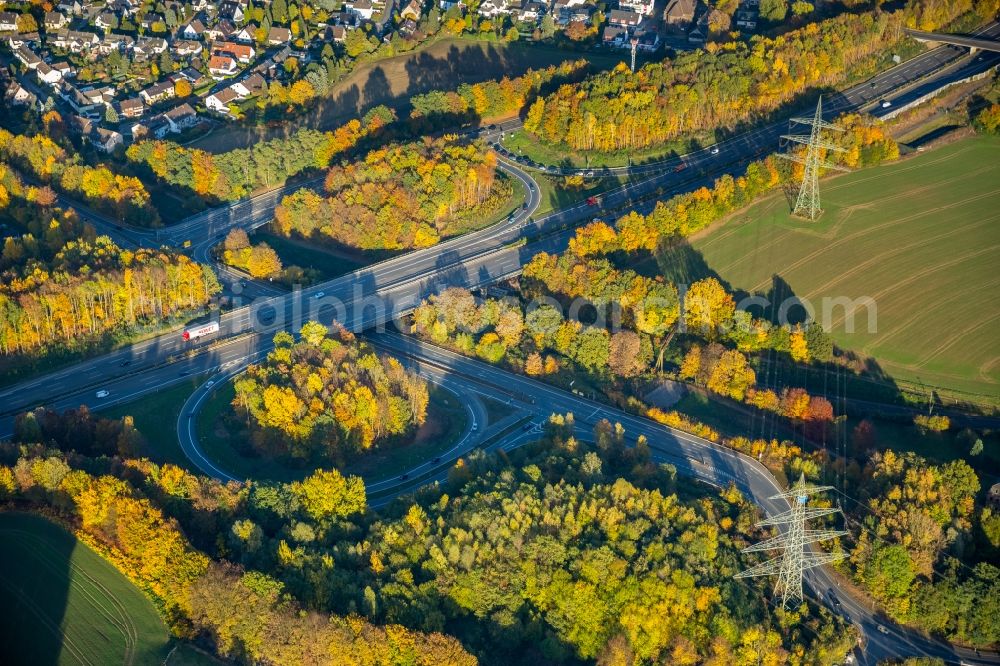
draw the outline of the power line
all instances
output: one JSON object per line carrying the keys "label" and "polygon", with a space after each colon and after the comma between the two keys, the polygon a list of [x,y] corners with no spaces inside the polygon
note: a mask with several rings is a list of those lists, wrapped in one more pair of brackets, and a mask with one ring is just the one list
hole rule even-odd
{"label": "power line", "polygon": [[782,135],[782,139],[808,146],[804,157],[791,153],[783,153],[778,156],[804,165],[803,177],[798,196],[793,211],[793,215],[814,220],[821,214],[819,187],[819,174],[820,168],[848,171],[846,168],[826,162],[821,159],[821,150],[845,152],[845,149],[823,140],[819,133],[823,129],[844,132],[842,128],[822,120],[822,96],[817,103],[815,114],[812,118],[792,118],[790,122],[811,127],[808,135],[794,134]]}
{"label": "power line", "polygon": [[834,488],[830,486],[808,486],[802,473],[800,478],[788,491],[772,496],[768,499],[791,499],[793,504],[789,510],[778,515],[758,522],[756,527],[775,526],[787,526],[786,532],[743,549],[743,553],[771,550],[783,550],[782,555],[737,574],[735,578],[743,578],[778,575],[773,593],[776,599],[780,597],[782,609],[803,599],[802,584],[804,572],[809,569],[837,561],[847,556],[843,553],[819,553],[807,552],[806,545],[846,535],[847,531],[806,529],[806,521],[812,519],[840,512],[838,508],[816,507],[807,507],[808,496]]}

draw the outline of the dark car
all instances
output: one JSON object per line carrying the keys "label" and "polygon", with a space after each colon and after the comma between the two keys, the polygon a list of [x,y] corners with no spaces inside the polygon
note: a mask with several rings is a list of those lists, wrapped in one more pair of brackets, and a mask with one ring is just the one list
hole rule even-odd
{"label": "dark car", "polygon": [[431,461],[432,463],[436,463],[440,462],[441,458],[439,457],[434,457]]}
{"label": "dark car", "polygon": [[399,478],[399,479],[404,481],[408,479],[410,475],[406,474],[402,474]]}
{"label": "dark car", "polygon": [[119,365],[122,367],[127,367],[131,365],[132,361],[130,360],[125,360]]}

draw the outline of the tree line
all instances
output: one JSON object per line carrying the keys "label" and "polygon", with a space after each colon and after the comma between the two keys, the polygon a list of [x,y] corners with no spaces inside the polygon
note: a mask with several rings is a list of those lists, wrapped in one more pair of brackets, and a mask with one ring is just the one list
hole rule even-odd
{"label": "tree line", "polygon": [[162,140],[144,140],[131,145],[126,152],[127,160],[141,168],[145,176],[179,189],[186,195],[196,194],[207,203],[231,201],[244,197],[259,189],[269,189],[282,186],[286,180],[307,170],[326,168],[334,157],[357,146],[360,141],[376,133],[395,117],[387,107],[375,107],[360,120],[354,119],[333,131],[323,132],[302,128],[287,137],[259,142],[248,148],[232,150],[216,154]]}
{"label": "tree line", "polygon": [[298,343],[289,333],[281,332],[274,336],[274,348],[263,363],[251,365],[235,383],[236,394],[232,405],[251,427],[252,443],[258,454],[304,460],[334,460],[340,463],[354,454],[408,433],[425,421],[429,397],[427,383],[404,368],[395,358],[376,355],[368,345],[359,341],[348,331],[341,328],[329,337],[327,327],[316,322],[303,324]]}
{"label": "tree line", "polygon": [[496,155],[481,142],[463,143],[451,135],[441,138],[388,146],[370,151],[362,160],[341,163],[328,171],[325,182],[326,198],[307,187],[284,197],[275,212],[273,227],[278,234],[335,243],[362,249],[400,249],[432,246],[443,237],[460,233],[481,223],[508,201],[512,193],[511,185],[498,177]]}
{"label": "tree line", "polygon": [[[771,155],[750,163],[743,174],[735,178],[727,174],[716,179],[712,187],[703,187],[657,202],[653,211],[646,215],[632,211],[619,218],[612,229],[602,221],[580,228],[569,247],[580,256],[608,254],[619,251],[655,250],[702,230],[725,216],[750,204],[763,195],[785,185],[801,182],[803,166]],[[830,152],[825,159],[853,169],[873,166],[899,158],[899,147],[877,119],[856,114],[844,114],[834,121],[846,131],[824,133],[823,139],[843,148],[844,152]]]}
{"label": "tree line", "polygon": [[610,152],[647,149],[717,131],[731,129],[769,116],[809,91],[840,85],[856,76],[873,71],[879,59],[902,41],[904,27],[918,25],[938,28],[973,7],[983,18],[991,18],[996,10],[993,0],[972,3],[967,0],[937,0],[916,3],[892,12],[845,13],[774,37],[760,36],[718,44],[645,65],[633,74],[624,64],[608,72],[598,73],[577,84],[562,85],[556,92],[531,104],[523,127],[544,143],[577,151]]}
{"label": "tree line", "polygon": [[6,207],[0,196],[0,214],[25,232],[5,238],[0,261],[0,350],[5,355],[36,353],[52,346],[74,347],[91,344],[104,335],[126,332],[140,326],[154,324],[202,309],[221,288],[211,270],[178,253],[162,249],[122,250],[108,236],[98,236],[92,227],[81,222],[73,211],[53,207],[55,198],[47,188],[24,187],[0,164],[0,187],[8,194]]}
{"label": "tree line", "polygon": [[409,101],[412,108],[410,115],[411,119],[431,118],[435,116],[464,116],[471,115],[483,119],[497,118],[515,114],[521,110],[528,101],[554,82],[572,82],[580,80],[591,68],[586,60],[568,61],[539,70],[529,69],[522,76],[511,78],[506,76],[501,79],[471,84],[463,83],[454,91],[435,90],[427,93],[412,96]]}
{"label": "tree line", "polygon": [[[48,136],[38,135],[31,136],[17,135],[0,128],[0,160],[26,172],[35,180],[52,187],[72,197],[78,197],[96,210],[132,224],[149,227],[159,225],[159,215],[151,205],[149,194],[141,181],[137,178],[117,173],[104,165],[92,166],[80,163],[78,155],[70,152]],[[47,127],[56,122],[51,120]]]}

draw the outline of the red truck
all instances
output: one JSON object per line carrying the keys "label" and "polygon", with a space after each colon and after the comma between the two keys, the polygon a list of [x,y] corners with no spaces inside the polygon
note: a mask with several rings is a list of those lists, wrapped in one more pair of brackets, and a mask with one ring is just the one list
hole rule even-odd
{"label": "red truck", "polygon": [[591,196],[586,199],[587,204],[592,206],[596,206],[600,205],[601,201],[601,196]]}

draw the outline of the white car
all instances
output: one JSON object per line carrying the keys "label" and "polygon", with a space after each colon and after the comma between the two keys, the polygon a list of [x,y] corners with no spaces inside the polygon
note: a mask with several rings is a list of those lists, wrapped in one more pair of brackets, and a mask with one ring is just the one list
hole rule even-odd
{"label": "white car", "polygon": [[717,146],[713,146],[710,151],[712,155],[718,155],[720,151],[719,147]]}
{"label": "white car", "polygon": [[110,392],[107,390],[101,389],[103,390],[98,390],[96,393],[96,397],[99,398],[105,398],[109,396]]}
{"label": "white car", "polygon": [[877,630],[882,633],[887,635],[890,633],[889,632],[885,626],[881,625],[877,625]]}
{"label": "white car", "polygon": [[888,100],[883,100],[881,103],[881,107],[884,108],[888,108],[892,106],[892,103]]}
{"label": "white car", "polygon": [[213,386],[215,382],[215,380],[210,380],[206,383],[206,387],[209,388]]}
{"label": "white car", "polygon": [[325,292],[321,291],[314,294],[313,298],[315,299],[319,299],[325,296]]}

